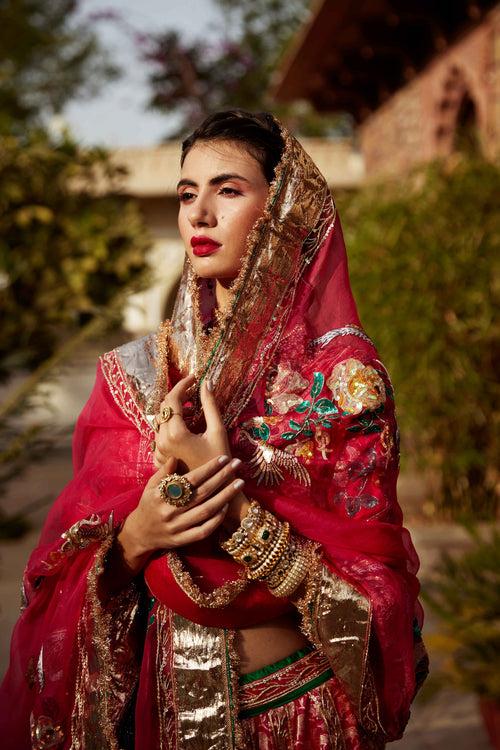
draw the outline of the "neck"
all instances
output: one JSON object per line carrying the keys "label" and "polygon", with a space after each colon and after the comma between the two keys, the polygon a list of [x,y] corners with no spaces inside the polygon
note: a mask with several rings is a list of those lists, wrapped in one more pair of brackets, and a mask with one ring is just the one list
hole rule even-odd
{"label": "neck", "polygon": [[229,289],[233,279],[216,279],[215,295],[216,299],[217,307],[219,311],[224,312],[228,307],[231,301],[232,295]]}

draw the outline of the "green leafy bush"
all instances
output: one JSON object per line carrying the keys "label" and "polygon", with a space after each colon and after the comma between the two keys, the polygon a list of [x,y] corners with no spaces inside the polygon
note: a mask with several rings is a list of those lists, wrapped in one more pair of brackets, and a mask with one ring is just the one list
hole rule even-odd
{"label": "green leafy bush", "polygon": [[94,23],[77,14],[79,3],[74,0],[1,0],[0,9],[0,133],[23,133],[28,126],[44,122],[55,113],[60,113],[68,101],[93,96],[104,83],[115,78],[120,72],[98,40]]}
{"label": "green leafy bush", "polygon": [[436,469],[442,478],[442,507],[452,514],[471,514],[482,519],[494,516],[497,506],[498,411],[499,325],[494,316],[499,290],[498,264],[500,256],[500,214],[498,210],[500,172],[493,163],[456,156],[451,161],[431,164],[407,177],[367,187],[355,194],[341,196],[339,204],[349,250],[351,276],[362,319],[375,341],[393,376],[405,452],[416,457],[421,464]]}
{"label": "green leafy bush", "polygon": [[103,308],[123,289],[129,288],[142,278],[146,268],[145,256],[150,242],[138,210],[133,202],[118,194],[122,171],[111,164],[106,153],[99,149],[82,150],[67,137],[55,145],[43,131],[30,130],[21,137],[10,136],[2,138],[0,152],[0,315],[0,373],[3,377],[16,368],[33,368],[52,355],[61,340],[74,332]]}
{"label": "green leafy bush", "polygon": [[447,687],[453,686],[466,691],[471,691],[485,698],[500,700],[500,535],[498,530],[491,530],[484,539],[477,531],[470,530],[473,542],[472,549],[456,559],[445,553],[432,578],[423,589],[422,595],[429,607],[439,615],[443,626],[441,632],[427,636],[428,644],[440,652],[444,658],[439,673],[440,682]]}

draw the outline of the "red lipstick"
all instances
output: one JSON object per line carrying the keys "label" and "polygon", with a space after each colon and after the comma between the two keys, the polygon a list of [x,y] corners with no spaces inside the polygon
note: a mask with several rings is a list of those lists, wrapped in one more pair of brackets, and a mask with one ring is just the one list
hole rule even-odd
{"label": "red lipstick", "polygon": [[219,243],[206,236],[193,236],[191,239],[191,243],[193,250],[194,255],[199,256],[206,256],[210,255],[214,253],[218,250],[222,243]]}

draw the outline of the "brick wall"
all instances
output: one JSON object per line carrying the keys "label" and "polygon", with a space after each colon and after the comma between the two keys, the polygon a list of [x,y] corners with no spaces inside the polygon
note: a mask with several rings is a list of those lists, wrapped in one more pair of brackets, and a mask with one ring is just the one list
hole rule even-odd
{"label": "brick wall", "polygon": [[465,95],[470,97],[474,105],[481,148],[488,159],[500,155],[500,4],[485,19],[483,23],[433,60],[425,70],[398,92],[364,122],[359,131],[361,148],[364,155],[368,178],[386,174],[398,174],[404,172],[414,164],[451,153],[453,149],[458,112]]}

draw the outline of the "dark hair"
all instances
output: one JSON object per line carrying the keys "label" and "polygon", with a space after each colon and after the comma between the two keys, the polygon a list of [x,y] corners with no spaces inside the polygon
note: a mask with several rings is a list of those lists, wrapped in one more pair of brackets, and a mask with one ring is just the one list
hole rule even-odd
{"label": "dark hair", "polygon": [[212,141],[216,140],[235,141],[241,143],[247,150],[260,164],[267,181],[271,183],[275,175],[275,169],[281,158],[285,144],[278,124],[271,114],[266,112],[253,113],[240,109],[234,109],[225,111],[219,111],[207,117],[182,143],[181,166],[193,145],[198,141]]}

